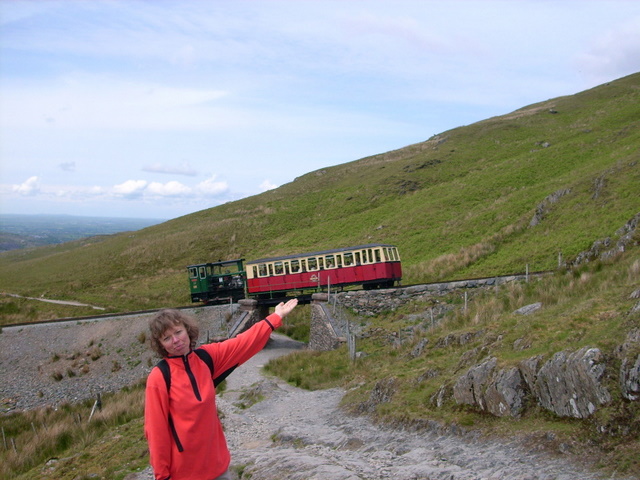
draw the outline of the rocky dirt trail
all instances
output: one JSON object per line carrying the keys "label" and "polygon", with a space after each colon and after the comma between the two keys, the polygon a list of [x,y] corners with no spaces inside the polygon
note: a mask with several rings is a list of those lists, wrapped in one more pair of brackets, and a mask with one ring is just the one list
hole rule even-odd
{"label": "rocky dirt trail", "polygon": [[[296,388],[279,379],[264,376],[261,367],[271,359],[301,349],[304,345],[274,333],[272,339],[264,350],[234,372],[227,380],[227,389],[217,400],[233,457],[234,471],[244,470],[245,478],[256,480],[372,480],[376,479],[473,480],[598,480],[605,478],[572,463],[569,455],[551,455],[538,448],[527,447],[525,441],[516,439],[504,442],[486,440],[472,434],[456,434],[436,428],[426,431],[412,431],[384,428],[374,424],[367,418],[348,415],[338,406],[345,391],[334,389],[311,392]],[[97,392],[112,391],[145,377],[155,362],[142,338],[147,326],[147,316],[134,316],[110,321],[84,322],[4,329],[0,337],[0,396],[3,412],[94,397]],[[223,314],[206,316],[199,310],[202,332],[215,331],[222,323]],[[247,408],[242,408],[242,392],[257,391],[264,399]],[[141,472],[129,475],[126,480],[151,480],[152,471],[148,468]],[[54,371],[66,372],[62,380],[51,379]],[[74,377],[67,374],[70,369],[78,372]]]}
{"label": "rocky dirt trail", "polygon": [[[268,346],[229,377],[226,391],[217,399],[233,458],[234,471],[243,470],[245,477],[260,480],[375,480],[380,479],[423,480],[593,480],[605,478],[574,465],[565,457],[526,449],[518,439],[508,442],[486,441],[469,434],[461,435],[388,429],[375,425],[366,418],[347,415],[340,409],[339,403],[345,392],[338,388],[311,392],[296,388],[276,378],[266,377],[261,373],[262,366],[271,359],[303,347],[300,343],[274,334]],[[248,391],[259,393],[264,399],[246,409],[241,407],[241,394]],[[153,477],[148,469],[126,480],[148,480]]]}

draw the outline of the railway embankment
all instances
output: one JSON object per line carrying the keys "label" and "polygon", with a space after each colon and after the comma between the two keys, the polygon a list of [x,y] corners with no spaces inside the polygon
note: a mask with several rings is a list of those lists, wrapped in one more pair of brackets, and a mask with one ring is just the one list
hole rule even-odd
{"label": "railway embankment", "polygon": [[412,301],[430,301],[433,305],[431,312],[436,316],[441,315],[452,307],[438,301],[439,298],[455,292],[459,294],[463,300],[466,294],[472,294],[477,291],[492,288],[496,288],[507,283],[518,281],[527,281],[535,279],[552,272],[540,272],[529,274],[528,273],[482,278],[425,284],[378,290],[358,290],[335,293],[335,302],[343,307],[351,309],[360,316],[371,317],[386,311],[392,311]]}
{"label": "railway embankment", "polygon": [[[438,296],[452,293],[464,295],[468,288],[484,288],[496,286],[500,283],[524,279],[516,277],[476,281],[452,282],[378,291],[361,291],[335,294],[335,303],[352,309],[360,315],[373,315],[385,310],[393,310],[412,299],[429,300],[434,306],[414,316],[414,327],[387,335],[386,342],[391,346],[414,345],[410,357],[415,358],[425,355],[428,349],[445,349],[453,345],[459,346],[458,376],[444,379],[438,391],[429,400],[434,407],[441,407],[446,401],[453,401],[458,405],[466,405],[498,417],[521,417],[529,406],[537,405],[560,417],[587,419],[602,407],[610,405],[612,401],[612,387],[620,391],[617,403],[640,401],[640,329],[631,329],[622,343],[607,351],[591,346],[556,352],[549,358],[539,354],[533,354],[515,365],[503,362],[491,352],[503,345],[503,336],[486,332],[483,328],[457,333],[449,333],[437,339],[424,335],[434,327],[434,322],[448,309],[454,308],[450,303],[438,302]],[[321,346],[336,345],[345,341],[349,331],[355,330],[357,326],[347,327],[344,318],[337,314],[335,309],[327,308],[323,310],[327,318],[325,322],[316,321],[315,325],[326,325],[332,328],[312,328],[310,344]],[[395,378],[387,378],[379,381],[373,391],[368,405],[362,407],[372,412],[377,405],[391,399],[395,392]],[[512,350],[526,352],[531,346],[526,337],[513,341]],[[541,302],[520,308],[514,313],[523,316],[530,315],[542,307]],[[640,299],[640,288],[630,294],[630,299]],[[602,426],[603,432],[608,429],[620,430],[615,424]],[[638,301],[628,315],[640,310]],[[630,433],[629,427],[622,427],[624,436]]]}
{"label": "railway embankment", "polygon": [[[144,379],[158,360],[151,351],[147,343],[148,319],[153,313],[134,314],[83,320],[72,320],[50,324],[39,324],[4,327],[0,336],[0,412],[28,409],[48,405],[58,405],[65,402],[74,402],[97,397],[98,393],[113,392]],[[230,306],[218,306],[188,309],[188,313],[196,317],[201,325],[201,341],[227,334]]]}

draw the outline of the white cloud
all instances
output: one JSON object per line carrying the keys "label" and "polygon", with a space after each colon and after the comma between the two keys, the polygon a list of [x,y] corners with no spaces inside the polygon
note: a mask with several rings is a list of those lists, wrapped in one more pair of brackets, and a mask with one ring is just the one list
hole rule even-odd
{"label": "white cloud", "polygon": [[227,192],[229,188],[227,183],[223,181],[216,181],[216,176],[215,175],[200,183],[195,188],[198,193],[204,196],[209,197],[219,196],[220,195]]}
{"label": "white cloud", "polygon": [[143,180],[128,180],[124,182],[113,187],[113,192],[116,196],[120,196],[128,198],[133,198],[141,196],[143,192],[147,185],[147,181]]}
{"label": "white cloud", "polygon": [[149,184],[146,190],[150,194],[159,196],[168,197],[187,196],[191,194],[192,190],[188,187],[180,182],[174,181],[170,181],[164,184],[156,182],[153,182]]}
{"label": "white cloud", "polygon": [[70,162],[64,162],[58,165],[64,171],[75,171],[76,167],[76,163],[72,161]]}
{"label": "white cloud", "polygon": [[259,188],[261,192],[264,192],[278,187],[279,186],[274,184],[268,179],[266,179],[260,184]]}
{"label": "white cloud", "polygon": [[38,194],[40,191],[39,181],[37,176],[32,176],[26,180],[26,181],[19,185],[13,185],[13,191],[21,195],[26,196],[30,196]]}

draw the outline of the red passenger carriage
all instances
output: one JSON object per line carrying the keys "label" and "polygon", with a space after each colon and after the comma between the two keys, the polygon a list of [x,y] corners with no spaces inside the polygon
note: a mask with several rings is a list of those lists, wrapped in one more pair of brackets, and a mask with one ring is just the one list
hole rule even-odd
{"label": "red passenger carriage", "polygon": [[325,291],[329,289],[342,289],[348,286],[361,286],[366,289],[384,288],[391,287],[400,282],[402,275],[400,259],[397,247],[386,244],[369,244],[303,254],[282,256],[250,261],[246,263],[247,286],[249,296],[260,298],[282,297],[287,294],[303,294],[312,291]]}

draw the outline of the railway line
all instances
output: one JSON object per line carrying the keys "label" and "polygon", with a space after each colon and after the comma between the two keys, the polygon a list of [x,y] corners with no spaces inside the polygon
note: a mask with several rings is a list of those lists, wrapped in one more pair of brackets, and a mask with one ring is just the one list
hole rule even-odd
{"label": "railway line", "polygon": [[[68,317],[46,320],[42,320],[27,322],[22,322],[0,325],[2,329],[40,325],[59,324],[75,322],[100,321],[98,320],[138,315],[155,313],[161,310],[161,308],[156,309],[152,309],[114,313],[108,313],[88,316]],[[208,305],[190,305],[192,306],[173,307],[171,308],[181,309],[193,309],[205,307]]]}
{"label": "railway line", "polygon": [[[75,322],[100,321],[98,320],[138,315],[151,314],[159,311],[163,308],[151,309],[114,313],[106,313],[88,316],[68,317],[46,320],[42,320],[27,322],[22,322],[0,325],[1,329],[24,327],[39,325],[60,324]],[[539,271],[537,272],[519,273],[507,275],[484,277],[477,277],[465,279],[453,280],[445,282],[434,282],[404,285],[395,286],[383,289],[387,291],[397,289],[403,289],[415,287],[421,287],[430,288],[445,284],[458,283],[467,286],[462,288],[473,288],[474,284],[494,279],[497,282],[515,278],[533,278],[553,273],[553,271]],[[259,305],[272,306],[282,301],[286,297],[276,297],[267,299],[257,299]],[[221,307],[225,304],[219,305],[196,304],[192,305],[172,307],[180,310],[204,308],[214,306]],[[301,304],[311,303],[311,294],[298,296]],[[376,290],[367,290],[371,294],[375,294]],[[3,294],[14,296],[14,294]]]}

